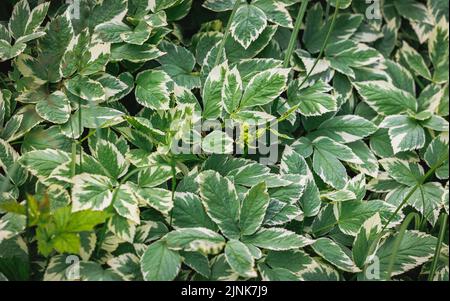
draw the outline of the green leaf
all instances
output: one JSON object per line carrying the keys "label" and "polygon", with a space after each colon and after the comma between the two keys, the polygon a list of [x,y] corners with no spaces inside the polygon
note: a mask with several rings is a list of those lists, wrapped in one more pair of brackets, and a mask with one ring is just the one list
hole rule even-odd
{"label": "green leaf", "polygon": [[263,182],[252,187],[245,195],[242,202],[239,222],[241,230],[242,235],[250,235],[256,232],[260,227],[264,219],[265,214],[269,204],[270,198],[267,192],[266,184]]}
{"label": "green leaf", "polygon": [[157,110],[166,110],[169,108],[170,96],[168,85],[171,80],[169,76],[163,71],[153,70],[147,70],[138,74],[136,78],[136,91],[135,89],[136,100],[143,106]]}
{"label": "green leaf", "polygon": [[106,98],[105,90],[99,82],[83,76],[77,76],[70,79],[65,82],[65,86],[69,92],[85,100],[92,102],[103,102]]}
{"label": "green leaf", "polygon": [[180,193],[176,192],[174,199],[174,206],[172,212],[172,225],[176,228],[185,228],[202,227],[207,228],[211,230],[216,230],[217,228],[215,224],[211,220],[206,213],[204,209],[200,198],[195,194],[187,192],[188,193]]}
{"label": "green leaf", "polygon": [[[369,258],[373,255],[370,250],[371,246],[376,240],[378,236],[382,229],[381,219],[379,214],[375,213],[374,215],[365,221],[359,230],[353,243],[352,254],[353,259],[355,263],[359,268],[363,268],[367,262]],[[375,248],[372,252],[373,252],[377,249]]]}
{"label": "green leaf", "polygon": [[50,258],[49,263],[46,268],[43,278],[44,281],[51,281],[74,280],[79,280],[74,276],[76,276],[74,272],[72,262],[67,261],[67,256],[63,255],[57,255]]}
{"label": "green leaf", "polygon": [[370,81],[366,82],[360,82],[354,84],[364,101],[379,114],[384,115],[391,115],[403,113],[409,110],[416,111],[417,109],[417,102],[413,95],[397,88],[387,82],[379,81]]}
{"label": "green leaf", "polygon": [[[352,3],[352,0],[342,0],[340,1],[339,2],[339,8],[342,9],[348,8]],[[337,7],[337,0],[329,0],[330,5],[334,7]]]}
{"label": "green leaf", "polygon": [[36,113],[44,119],[53,123],[60,124],[66,123],[70,117],[71,109],[68,99],[65,94],[60,91],[56,91],[49,95],[47,99],[39,101],[36,105]]}
{"label": "green leaf", "polygon": [[14,6],[13,11],[11,17],[9,21],[9,29],[13,37],[17,39],[24,35],[26,31],[27,23],[29,19],[30,13],[30,8],[27,0],[21,0]]}
{"label": "green leaf", "polygon": [[347,184],[348,178],[345,168],[342,164],[336,157],[332,156],[326,156],[329,154],[319,151],[315,151],[313,159],[313,168],[316,174],[326,183],[337,189],[341,189]]}
{"label": "green leaf", "polygon": [[430,117],[430,118],[420,122],[420,123],[423,127],[431,129],[436,131],[447,132],[449,131],[449,124],[447,120],[439,116],[435,115],[434,115]]}
{"label": "green leaf", "polygon": [[404,41],[402,47],[400,51],[400,54],[402,58],[406,62],[410,69],[411,69],[417,74],[427,79],[431,79],[431,75],[425,62],[421,55],[413,48],[406,42]]}
{"label": "green leaf", "polygon": [[[419,188],[412,194],[407,203],[423,214],[423,215],[433,226],[437,222],[442,205],[442,197],[445,191],[440,183],[433,182],[429,182],[419,186]],[[409,188],[403,192],[407,193],[414,188]]]}
{"label": "green leaf", "polygon": [[119,215],[127,219],[132,221],[136,224],[140,224],[140,211],[138,207],[138,200],[134,194],[133,189],[130,185],[126,184],[122,184],[124,185],[120,185],[114,193],[116,193],[115,199],[113,205],[114,208]]}
{"label": "green leaf", "polygon": [[271,268],[267,265],[263,263],[259,263],[258,265],[258,269],[261,274],[262,280],[267,281],[299,281],[299,277],[295,274],[289,270],[287,269],[275,267],[276,268]]}
{"label": "green leaf", "polygon": [[39,27],[44,20],[47,14],[50,4],[49,2],[43,2],[35,7],[31,12],[31,13],[27,21],[26,28],[24,33],[25,35],[29,35],[35,32]]}
{"label": "green leaf", "polygon": [[53,83],[59,82],[62,77],[61,63],[63,57],[73,38],[73,29],[68,11],[62,15],[60,15],[53,19],[46,28],[45,33],[46,33],[39,41],[39,45],[40,51],[37,59],[31,61],[30,67],[36,77],[45,81]]}
{"label": "green leaf", "polygon": [[277,25],[268,25],[259,36],[257,40],[250,44],[250,46],[246,49],[240,44],[234,40],[234,38],[230,35],[226,41],[225,47],[227,58],[231,63],[237,62],[243,59],[249,59],[253,58],[263,50],[270,42],[273,38],[277,30]]}
{"label": "green leaf", "polygon": [[[360,228],[364,223],[368,219],[378,212],[384,225],[396,210],[396,206],[380,200],[372,200],[370,201],[352,201],[340,203],[339,206],[334,208],[338,226],[341,231],[345,234],[353,236],[356,236]],[[404,216],[399,212],[390,223],[387,227],[392,227],[399,224]]]}
{"label": "green leaf", "polygon": [[290,146],[286,146],[283,152],[280,165],[280,172],[283,174],[295,174],[305,176],[310,175],[310,171],[308,166],[304,158]]}
{"label": "green leaf", "polygon": [[449,159],[448,161],[449,153],[449,145],[448,140],[444,134],[441,134],[432,140],[432,141],[428,146],[426,151],[424,155],[424,159],[428,166],[432,167],[438,164],[441,158],[447,158],[446,162],[436,170],[436,176],[440,179],[448,179],[449,173]]}
{"label": "green leaf", "polygon": [[326,93],[332,90],[332,87],[326,83],[320,80],[308,85],[301,86],[302,80],[296,79],[290,83],[287,92],[289,103],[292,105],[298,105],[298,111],[305,116],[318,116],[328,112],[332,112],[337,110],[337,100],[333,95]]}
{"label": "green leaf", "polygon": [[102,210],[108,207],[111,203],[113,195],[112,189],[114,183],[108,178],[104,176],[84,173],[74,176],[73,181],[74,185],[72,191],[73,211],[79,211],[87,209],[96,210]]}
{"label": "green leaf", "polygon": [[78,253],[80,248],[80,239],[78,235],[73,233],[59,233],[52,239],[51,243],[55,250],[60,253]]}
{"label": "green leaf", "polygon": [[323,258],[330,263],[342,270],[348,272],[352,273],[356,273],[360,271],[360,270],[355,264],[352,260],[343,250],[339,245],[332,240],[328,238],[320,238],[315,241],[312,245],[313,250]]}
{"label": "green leaf", "polygon": [[219,173],[212,171],[204,171],[198,177],[198,182],[200,186],[200,195],[204,206],[208,215],[218,226],[223,234],[230,239],[239,238],[241,232],[239,226],[240,203],[234,186],[232,182],[226,178],[222,177]]}
{"label": "green leaf", "polygon": [[[235,1],[221,0],[205,0],[202,6],[210,10],[217,12],[222,12],[233,9],[234,3]],[[240,1],[241,0],[236,0],[236,1]]]}
{"label": "green leaf", "polygon": [[181,228],[170,232],[164,237],[167,243],[167,246],[171,249],[177,250],[192,251],[199,251],[204,254],[216,254],[221,251],[225,244],[225,239],[219,234],[213,231],[206,228],[197,227],[195,228]]}
{"label": "green leaf", "polygon": [[327,120],[322,123],[315,132],[313,132],[310,136],[314,138],[321,136],[325,136],[330,138],[340,143],[349,143],[360,140],[371,135],[376,132],[377,128],[373,123],[363,118],[356,115],[340,115]]}
{"label": "green leaf", "polygon": [[0,138],[0,166],[5,173],[15,184],[19,185],[26,180],[26,171],[20,165],[18,161],[19,159],[19,155],[9,143]]}
{"label": "green leaf", "polygon": [[122,20],[126,14],[127,10],[127,0],[105,0],[96,4],[93,8],[91,12],[87,21],[90,29],[94,29],[98,25],[109,21],[116,20]]}
{"label": "green leaf", "polygon": [[176,84],[182,87],[189,89],[198,88],[201,84],[199,75],[193,71],[195,64],[195,57],[190,51],[185,48],[171,43],[164,42],[160,44],[159,49],[166,54],[157,59],[161,66],[160,68],[168,74]]}
{"label": "green leaf", "polygon": [[[64,231],[70,232],[74,232],[93,231],[94,227],[100,224],[104,223],[109,214],[99,211],[84,210],[80,211],[71,213],[70,217],[67,224],[64,228]],[[56,219],[56,212],[55,217]]]}
{"label": "green leaf", "polygon": [[[437,242],[436,238],[421,232],[415,231],[406,231],[400,244],[394,264],[392,272],[392,276],[400,275],[410,270],[427,262],[434,254],[435,247]],[[378,250],[376,254],[379,260],[380,268],[380,278],[383,279],[386,277],[387,270],[393,251],[393,246],[397,238],[398,234],[388,238],[381,246]]]}
{"label": "green leaf", "polygon": [[383,167],[388,173],[390,177],[394,179],[398,182],[408,186],[413,186],[420,183],[420,179],[421,179],[424,173],[422,168],[420,165],[396,158],[386,158],[379,161]]}
{"label": "green leaf", "polygon": [[7,213],[0,218],[0,243],[1,243],[5,240],[9,239],[19,234],[25,229],[26,223],[26,218],[25,216],[13,213]]}
{"label": "green leaf", "polygon": [[108,230],[112,232],[115,236],[121,240],[126,242],[133,243],[135,234],[136,232],[136,224],[132,221],[119,215],[113,215],[108,221]]}
{"label": "green leaf", "polygon": [[174,279],[180,271],[182,259],[178,252],[170,250],[164,242],[165,241],[157,241],[149,246],[143,255],[140,262],[143,276],[145,281],[170,281]]}
{"label": "green leaf", "polygon": [[119,61],[126,60],[135,63],[141,63],[152,60],[156,59],[165,54],[159,50],[156,46],[148,44],[138,45],[128,44],[123,43],[119,44],[113,44],[111,47],[111,61]]}
{"label": "green leaf", "polygon": [[342,74],[348,76],[353,79],[356,77],[354,68],[360,68],[365,66],[372,65],[383,59],[380,53],[376,50],[367,46],[367,45],[361,43],[357,43],[350,40],[344,40],[332,44],[325,49],[325,53],[330,63],[331,68],[335,69]]}
{"label": "green leaf", "polygon": [[59,150],[50,149],[38,150],[28,152],[22,155],[18,162],[32,174],[32,175],[36,176],[39,180],[45,183],[47,179],[54,177],[64,181],[69,181],[69,179],[61,176],[59,172],[61,170],[71,161],[69,154],[65,152]]}
{"label": "green leaf", "polygon": [[223,100],[224,109],[230,114],[234,112],[239,106],[243,90],[243,84],[238,70],[235,66],[232,70],[227,70],[224,77],[224,81],[223,86],[221,92],[222,102]]}
{"label": "green leaf", "polygon": [[4,40],[0,40],[0,61],[4,61],[9,60],[17,56],[23,52],[26,48],[27,45],[24,43],[17,43],[13,46],[11,46],[8,42]]}
{"label": "green leaf", "polygon": [[81,115],[83,128],[84,127],[93,129],[98,128],[107,127],[123,121],[123,117],[124,113],[115,109],[107,107],[95,106],[88,106],[86,107],[82,107],[82,111]]}
{"label": "green leaf", "polygon": [[449,30],[448,17],[446,21],[446,19],[444,17],[435,20],[439,21],[434,28],[432,32],[428,41],[428,50],[431,61],[434,67],[433,81],[440,83],[448,82],[448,72],[447,72],[449,65],[449,45]]}
{"label": "green leaf", "polygon": [[[415,82],[413,77],[409,70],[402,65],[396,62],[387,59],[384,63],[387,67],[387,71],[392,80],[392,84],[396,87],[400,89],[408,92],[415,96],[416,92]],[[420,106],[420,101],[419,104]]]}
{"label": "green leaf", "polygon": [[342,202],[356,199],[356,196],[354,192],[344,189],[342,190],[334,191],[323,194],[322,197],[327,199],[333,202]]}
{"label": "green leaf", "polygon": [[319,137],[312,142],[316,151],[319,151],[326,155],[334,156],[340,160],[357,164],[361,163],[361,160],[353,153],[349,147],[343,144],[339,143],[332,139],[325,137]]}
{"label": "green leaf", "polygon": [[237,272],[241,276],[247,278],[252,278],[257,276],[256,272],[254,268],[254,259],[246,245],[241,242],[237,240],[231,239],[233,240],[228,241],[225,247],[225,256],[227,261],[230,265],[233,270]]}
{"label": "green leaf", "polygon": [[245,90],[242,98],[240,107],[244,108],[257,106],[262,105],[269,103],[279,96],[284,90],[286,86],[287,77],[290,70],[288,69],[276,68],[264,71],[254,76],[250,81],[246,89]]}
{"label": "green leaf", "polygon": [[314,149],[315,149],[313,159],[313,168],[317,175],[326,183],[337,189],[343,189],[348,180],[346,170],[342,163],[339,160],[358,164],[362,162],[353,152],[350,148],[331,139],[326,137],[320,137],[313,141]]}
{"label": "green leaf", "polygon": [[108,264],[115,273],[119,275],[125,280],[131,281],[132,280],[143,280],[141,275],[139,258],[135,255],[131,253],[126,253],[112,258],[107,261]]}
{"label": "green leaf", "polygon": [[267,25],[267,19],[265,13],[261,9],[254,5],[250,4],[240,5],[232,21],[230,30],[232,35],[234,39],[246,49],[249,47],[252,42],[256,40]]}
{"label": "green leaf", "polygon": [[375,155],[369,147],[362,141],[360,140],[347,144],[348,147],[350,147],[355,155],[360,158],[363,163],[361,164],[350,164],[351,167],[366,175],[376,178],[379,172],[379,165],[377,159]]}
{"label": "green leaf", "polygon": [[202,95],[203,103],[204,107],[203,110],[202,117],[206,119],[213,119],[221,116],[222,112],[222,86],[225,79],[225,75],[228,69],[227,63],[224,63],[213,68],[208,75],[205,82],[203,86]]}
{"label": "green leaf", "polygon": [[[96,76],[95,78],[103,87],[105,91],[105,95],[107,100],[112,101],[116,99],[118,95],[124,94],[124,92],[130,87],[125,83],[123,82],[118,78],[107,73],[105,73],[100,76]],[[125,76],[127,76],[127,73],[124,73]]]}
{"label": "green leaf", "polygon": [[280,201],[276,199],[271,199],[268,207],[265,214],[263,224],[265,226],[273,226],[282,225],[287,223],[291,221],[297,217],[301,216],[302,212],[300,208],[295,204],[291,204]]}
{"label": "green leaf", "polygon": [[138,199],[143,203],[148,205],[164,214],[168,214],[169,211],[173,208],[173,204],[171,191],[165,189],[157,188],[138,188],[135,192]]}
{"label": "green leaf", "polygon": [[[311,53],[318,53],[325,41],[327,33],[331,25],[332,18],[329,18],[327,22],[323,23],[322,20],[323,10],[319,2],[314,7],[308,10],[306,21],[306,27],[303,39],[306,45],[306,49]],[[358,14],[343,13],[336,16],[335,25],[330,34],[330,37],[328,41],[328,45],[332,45],[339,42],[347,40],[353,36],[363,21],[363,14]]]}
{"label": "green leaf", "polygon": [[261,9],[265,14],[268,20],[278,25],[289,28],[293,27],[292,19],[287,9],[284,4],[276,1],[268,0],[257,0],[251,3],[255,5],[255,6]]}
{"label": "green leaf", "polygon": [[243,242],[262,248],[272,250],[282,250],[297,249],[309,245],[314,242],[307,238],[285,229],[279,228],[262,228],[254,234],[250,236],[244,236],[242,239]]}
{"label": "green leaf", "polygon": [[394,154],[404,151],[419,149],[423,147],[425,143],[425,132],[419,122],[408,116],[402,115],[393,115],[385,118],[380,125],[381,128],[389,128],[389,135]]}

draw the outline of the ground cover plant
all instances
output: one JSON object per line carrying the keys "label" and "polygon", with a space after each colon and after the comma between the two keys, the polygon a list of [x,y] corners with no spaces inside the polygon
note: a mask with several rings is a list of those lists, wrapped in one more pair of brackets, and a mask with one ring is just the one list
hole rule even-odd
{"label": "ground cover plant", "polygon": [[448,0],[352,0],[75,0],[71,1],[1,0],[0,27],[0,280],[317,280],[321,281],[408,280],[449,281],[448,215],[449,209],[448,133],[449,5]]}

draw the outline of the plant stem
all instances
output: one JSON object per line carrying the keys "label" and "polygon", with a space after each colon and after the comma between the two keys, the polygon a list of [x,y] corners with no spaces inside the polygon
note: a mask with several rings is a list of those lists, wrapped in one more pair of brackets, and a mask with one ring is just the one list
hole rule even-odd
{"label": "plant stem", "polygon": [[401,226],[393,247],[392,249],[392,253],[390,257],[387,269],[387,274],[385,279],[390,280],[394,265],[400,245],[403,239],[403,238],[408,226],[414,217],[416,221],[417,224],[417,220],[421,218],[420,217],[417,213],[412,212],[406,217]]}
{"label": "plant stem", "polygon": [[222,56],[222,53],[224,49],[226,41],[229,35],[232,22],[238,8],[241,4],[241,0],[236,0],[233,9],[229,18],[228,21],[224,34],[220,43],[214,65],[212,66],[214,67],[218,65]]}
{"label": "plant stem", "polygon": [[74,177],[76,172],[76,154],[77,144],[76,142],[72,142],[71,155],[71,177]]}
{"label": "plant stem", "polygon": [[[309,0],[302,0],[302,1],[295,23],[294,28],[291,34],[289,43],[286,52],[283,64],[283,68],[288,68],[289,66],[292,55],[295,48],[298,37],[298,34],[306,11],[307,5]],[[272,110],[275,114],[278,109],[278,106],[279,98],[276,98],[272,106]]]}
{"label": "plant stem", "polygon": [[[311,75],[317,65],[323,54],[326,47],[327,47],[331,34],[334,29],[335,23],[339,10],[339,5],[340,0],[336,0],[336,7],[331,20],[330,26],[326,35],[326,37],[318,55],[314,62],[313,66],[312,67],[304,79],[299,86],[298,89],[301,89],[302,87],[307,81]],[[287,102],[287,98],[281,105],[282,106]],[[277,106],[275,111],[277,111],[279,107]]]}
{"label": "plant stem", "polygon": [[[171,189],[171,193],[172,203],[174,202],[174,198],[177,184],[176,173],[177,175],[176,168],[176,163],[173,157],[172,156],[172,161],[171,168],[172,174]],[[173,210],[171,210],[170,217],[169,225],[172,226],[173,212]]]}
{"label": "plant stem", "polygon": [[328,45],[329,39],[333,30],[334,30],[335,23],[339,9],[340,0],[336,0],[336,5],[335,10],[333,14],[330,26],[326,35],[325,41],[324,42],[316,59],[315,60],[313,65],[311,69],[308,73],[307,75],[300,85],[299,90],[309,78],[312,73],[323,55],[325,49]]}
{"label": "plant stem", "polygon": [[[78,100],[78,115],[79,131],[81,136],[82,134],[83,129],[82,122],[82,113],[81,102],[82,101]],[[80,167],[82,167],[82,162],[83,148],[81,143],[79,143],[80,152],[79,157],[80,163]]]}
{"label": "plant stem", "polygon": [[306,11],[307,5],[309,0],[302,0],[302,2],[295,23],[293,31],[290,37],[290,39],[283,63],[283,67],[286,68],[288,67],[290,63],[290,59],[293,53],[295,47],[302,22]]}
{"label": "plant stem", "polygon": [[433,261],[431,266],[429,275],[428,280],[431,281],[434,279],[434,275],[436,271],[437,265],[440,255],[441,250],[445,235],[448,221],[448,215],[444,213],[442,219],[441,218],[440,230],[437,244]]}

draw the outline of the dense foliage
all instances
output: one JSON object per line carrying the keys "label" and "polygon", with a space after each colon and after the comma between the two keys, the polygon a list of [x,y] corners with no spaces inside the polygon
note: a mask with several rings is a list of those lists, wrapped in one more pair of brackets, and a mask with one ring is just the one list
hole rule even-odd
{"label": "dense foliage", "polygon": [[[449,195],[448,126],[449,0],[321,0],[194,0],[76,0],[70,1],[2,0],[0,19],[0,280],[329,280],[449,280],[448,227]],[[260,139],[269,137],[268,152],[262,153]],[[197,128],[197,123],[214,122],[215,126]],[[234,135],[225,130],[229,126],[238,128]],[[177,148],[180,141],[188,151]]]}

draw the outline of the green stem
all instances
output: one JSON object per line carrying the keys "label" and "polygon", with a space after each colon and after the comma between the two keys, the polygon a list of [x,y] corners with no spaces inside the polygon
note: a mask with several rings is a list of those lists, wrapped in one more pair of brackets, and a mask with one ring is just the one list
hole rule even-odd
{"label": "green stem", "polygon": [[97,129],[91,129],[87,135],[78,141],[78,144],[80,144],[84,142],[84,141],[88,139],[96,133]]}
{"label": "green stem", "polygon": [[[175,194],[177,182],[176,175],[176,163],[172,156],[172,162],[171,166],[172,176],[171,188],[171,192],[172,204],[174,201]],[[172,228],[173,209],[170,214],[170,219],[169,224]]]}
{"label": "green stem", "polygon": [[[302,1],[295,23],[293,31],[291,34],[289,43],[286,52],[283,64],[283,68],[288,68],[289,66],[292,55],[295,48],[298,37],[299,32],[301,27],[308,3],[309,0],[302,0]],[[272,106],[272,110],[275,114],[278,109],[278,106],[279,98],[276,98]]]}
{"label": "green stem", "polygon": [[402,241],[407,228],[411,222],[414,217],[416,221],[420,219],[420,216],[416,213],[410,213],[405,219],[402,224],[398,233],[397,237],[395,241],[392,249],[392,253],[390,257],[387,269],[387,274],[385,279],[390,280],[393,269],[399,248]]}
{"label": "green stem", "polygon": [[74,177],[76,173],[76,153],[77,143],[75,142],[72,143],[71,154],[71,176]]}
{"label": "green stem", "polygon": [[325,41],[324,42],[320,50],[319,54],[315,60],[313,65],[311,69],[308,73],[304,80],[302,82],[299,87],[299,89],[304,85],[309,78],[312,73],[323,55],[325,49],[328,45],[329,39],[333,30],[334,30],[335,23],[339,10],[339,5],[340,0],[336,0],[336,5],[335,10],[333,14],[330,26],[326,35]]}
{"label": "green stem", "polygon": [[[79,131],[81,136],[82,134],[82,129],[83,131],[82,122],[82,113],[81,102],[82,101],[78,100],[78,113]],[[80,163],[80,167],[82,166],[82,162],[83,148],[81,143],[79,143],[79,150],[80,152],[79,157]]]}
{"label": "green stem", "polygon": [[434,257],[433,260],[430,270],[430,274],[429,275],[428,280],[431,281],[435,278],[434,277],[436,271],[437,265],[440,255],[446,231],[448,220],[448,215],[444,213],[442,219],[441,218],[440,230],[437,244]]}
{"label": "green stem", "polygon": [[294,27],[294,29],[290,37],[290,39],[285,56],[283,64],[283,67],[286,68],[289,66],[291,57],[295,48],[295,47],[302,22],[306,11],[307,5],[309,0],[302,0],[302,1],[297,17]]}
{"label": "green stem", "polygon": [[[335,23],[339,10],[339,5],[340,0],[336,0],[336,7],[332,17],[331,23],[325,38],[324,42],[321,47],[320,51],[316,59],[315,60],[313,65],[309,72],[308,72],[306,76],[297,89],[301,89],[303,86],[307,81],[311,75],[318,63],[321,58],[322,57],[326,47],[327,47],[331,34],[334,29]],[[282,106],[287,102],[287,98],[281,105]],[[278,107],[277,107],[276,111],[280,108]]]}
{"label": "green stem", "polygon": [[219,63],[222,56],[222,53],[224,49],[226,41],[229,35],[231,27],[232,21],[233,20],[238,8],[241,4],[241,0],[236,0],[233,9],[229,18],[228,21],[224,34],[220,43],[214,65],[213,67],[217,66]]}

